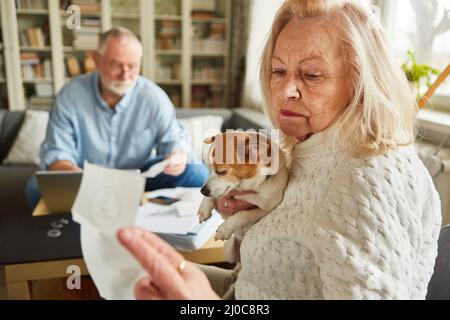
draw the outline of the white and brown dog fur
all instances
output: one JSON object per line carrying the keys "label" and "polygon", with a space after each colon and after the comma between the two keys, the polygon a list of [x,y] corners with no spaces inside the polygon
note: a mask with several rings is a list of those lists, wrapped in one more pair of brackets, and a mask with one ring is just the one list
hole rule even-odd
{"label": "white and brown dog fur", "polygon": [[222,215],[224,221],[218,228],[215,236],[216,240],[227,240],[234,236],[234,240],[225,242],[225,256],[229,262],[236,262],[235,276],[239,270],[240,266],[240,243],[245,233],[248,229],[271,211],[282,201],[289,176],[286,159],[278,146],[265,135],[255,132],[229,131],[209,138],[203,142],[211,145],[209,155],[211,173],[200,192],[205,196],[200,206],[198,215],[201,223],[210,218],[217,198],[224,196],[233,190],[240,191],[252,191],[256,193],[234,196],[234,198],[253,204],[258,207],[250,210],[244,210],[230,216]]}

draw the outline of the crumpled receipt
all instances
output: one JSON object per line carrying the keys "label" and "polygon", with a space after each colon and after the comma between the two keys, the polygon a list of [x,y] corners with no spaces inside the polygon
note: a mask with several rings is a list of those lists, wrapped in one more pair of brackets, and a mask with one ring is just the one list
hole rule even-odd
{"label": "crumpled receipt", "polygon": [[80,188],[72,209],[73,220],[81,224],[81,244],[84,260],[88,270],[102,298],[109,300],[129,300],[134,299],[134,287],[138,280],[145,276],[145,272],[136,260],[120,243],[117,238],[117,232],[120,228],[134,225],[137,210],[143,194],[145,185],[145,178],[138,174],[127,171],[105,168],[92,164],[86,163]]}

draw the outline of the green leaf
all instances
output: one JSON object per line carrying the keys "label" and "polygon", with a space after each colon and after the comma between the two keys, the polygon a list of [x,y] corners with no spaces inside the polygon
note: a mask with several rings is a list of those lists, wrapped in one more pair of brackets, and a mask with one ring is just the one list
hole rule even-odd
{"label": "green leaf", "polygon": [[420,88],[421,79],[425,79],[427,87],[429,87],[432,85],[431,80],[431,75],[437,75],[441,72],[437,69],[425,64],[418,64],[416,58],[414,54],[410,49],[407,53],[409,59],[402,64],[402,69],[404,72],[408,81],[412,82],[416,87]]}

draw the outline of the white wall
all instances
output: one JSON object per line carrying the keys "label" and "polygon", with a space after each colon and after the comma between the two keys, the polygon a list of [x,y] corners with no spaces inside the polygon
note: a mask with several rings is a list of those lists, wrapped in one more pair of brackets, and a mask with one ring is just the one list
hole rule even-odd
{"label": "white wall", "polygon": [[251,16],[249,39],[246,64],[246,77],[244,85],[243,106],[258,109],[262,109],[262,99],[259,81],[259,65],[260,59],[265,42],[275,15],[284,0],[253,0],[251,7]]}

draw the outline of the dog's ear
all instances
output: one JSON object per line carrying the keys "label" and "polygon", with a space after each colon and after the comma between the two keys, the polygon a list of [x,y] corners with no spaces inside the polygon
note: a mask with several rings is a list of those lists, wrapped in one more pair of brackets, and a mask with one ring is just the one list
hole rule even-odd
{"label": "dog's ear", "polygon": [[205,138],[203,142],[206,144],[210,144],[214,142],[216,138],[216,136],[211,136],[213,137]]}

